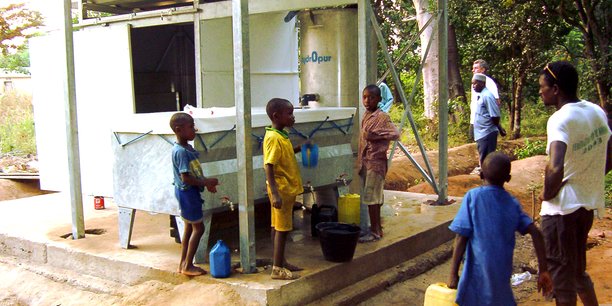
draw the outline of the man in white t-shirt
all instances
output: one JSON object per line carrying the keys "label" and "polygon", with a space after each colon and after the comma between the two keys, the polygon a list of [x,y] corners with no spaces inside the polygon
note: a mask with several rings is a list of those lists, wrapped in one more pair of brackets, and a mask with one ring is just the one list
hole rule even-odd
{"label": "man in white t-shirt", "polygon": [[545,105],[555,106],[557,110],[549,119],[547,125],[547,151],[549,158],[545,171],[544,186],[541,197],[543,201],[540,213],[542,217],[542,228],[545,238],[548,266],[554,285],[553,292],[557,305],[576,305],[577,294],[585,306],[598,304],[593,284],[586,271],[586,245],[587,235],[593,223],[594,211],[598,212],[599,217],[603,216],[605,203],[604,196],[605,176],[612,168],[612,146],[611,133],[605,112],[598,105],[577,98],[578,75],[576,70],[569,62],[560,61],[550,63],[541,71],[539,79],[539,93]]}
{"label": "man in white t-shirt", "polygon": [[[470,140],[474,141],[474,132],[473,127],[475,116],[476,106],[480,93],[475,91],[473,87],[471,91],[470,114],[470,127],[469,136]],[[485,86],[488,91],[492,94],[496,101],[499,108],[500,106],[500,100],[497,86],[494,80],[487,76],[486,77]],[[485,61],[481,59],[477,59],[473,64],[472,72],[475,74],[478,73],[485,74],[488,69],[488,65]]]}

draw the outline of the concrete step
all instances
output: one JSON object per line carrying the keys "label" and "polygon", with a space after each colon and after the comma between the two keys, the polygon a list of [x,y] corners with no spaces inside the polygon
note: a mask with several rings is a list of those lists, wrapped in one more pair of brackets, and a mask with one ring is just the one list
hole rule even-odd
{"label": "concrete step", "polygon": [[415,277],[426,272],[449,259],[452,255],[453,247],[453,242],[449,241],[412,259],[368,277],[343,289],[315,301],[309,304],[310,306],[343,305],[355,305],[371,298],[384,291],[388,288],[396,284]]}
{"label": "concrete step", "polygon": [[[303,305],[358,286],[365,279],[372,279],[370,288],[361,290],[362,294],[345,293],[347,297],[331,303],[349,303],[364,299],[389,285],[415,273],[410,267],[397,270],[398,266],[446,243],[454,236],[447,228],[459,205],[429,207],[422,203],[436,197],[419,194],[385,191],[385,209],[387,213],[384,217],[385,237],[377,242],[358,244],[352,261],[344,263],[333,263],[325,260],[317,238],[310,237],[309,219],[305,216],[294,216],[296,231],[300,238],[287,242],[286,255],[289,261],[305,269],[298,280],[288,281],[271,280],[268,270],[261,269],[260,273],[250,274],[232,273],[231,278],[217,279],[207,276],[195,278],[205,282],[214,282],[236,292],[245,303],[276,305]],[[61,194],[57,194],[3,202],[0,217],[0,255],[13,256],[36,265],[72,271],[78,275],[88,276],[110,281],[109,286],[132,286],[151,280],[159,280],[169,284],[182,284],[190,279],[176,272],[181,247],[168,234],[168,215],[137,213],[132,240],[133,249],[121,249],[118,244],[117,209],[111,202],[105,210],[95,210],[90,207],[86,212],[86,228],[96,233],[77,240],[63,238],[71,230],[69,205]],[[259,235],[257,242],[257,258],[271,258],[272,246],[268,235]],[[28,222],[14,216],[27,215],[27,212],[34,212]],[[232,253],[232,261],[239,261],[239,253]],[[396,271],[383,278],[380,271]],[[228,245],[237,243],[238,239],[233,239]],[[423,263],[415,265],[420,269]],[[208,271],[208,265],[201,265]],[[51,278],[59,277],[52,273]]]}

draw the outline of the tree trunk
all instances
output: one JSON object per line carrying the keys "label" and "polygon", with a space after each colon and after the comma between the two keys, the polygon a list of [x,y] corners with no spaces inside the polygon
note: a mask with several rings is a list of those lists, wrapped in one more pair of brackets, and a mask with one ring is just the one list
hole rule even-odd
{"label": "tree trunk", "polygon": [[[582,32],[585,42],[585,55],[589,61],[592,69],[595,74],[596,88],[600,105],[605,109],[609,98],[608,96],[610,88],[610,84],[606,82],[607,76],[605,72],[601,73],[602,65],[606,65],[610,63],[610,57],[606,56],[609,46],[609,37],[602,32],[595,14],[596,14],[591,1],[579,1],[575,0],[574,3],[578,11],[578,14],[582,23]],[[604,24],[610,20],[603,20]],[[595,47],[599,45],[599,50]]]}
{"label": "tree trunk", "polygon": [[[595,81],[596,89],[598,96],[600,106],[605,109],[607,108],[608,94],[610,87],[606,85],[606,81],[602,78],[606,78],[600,73],[596,73],[596,77]],[[592,71],[599,72],[601,68],[598,62],[598,58],[595,54],[595,51],[593,46],[593,42],[588,40],[585,33],[583,33],[585,40],[585,56],[589,61]]]}
{"label": "tree trunk", "polygon": [[[433,31],[435,22],[435,19],[423,32],[420,36],[421,46],[421,60],[423,57],[430,39],[434,40],[428,54],[423,67],[424,110],[424,115],[431,120],[435,115],[436,111],[433,103],[438,100],[438,61],[437,34],[438,33]],[[417,22],[420,30],[432,16],[432,14],[427,11],[429,3],[427,0],[413,0],[416,11]]]}
{"label": "tree trunk", "polygon": [[521,122],[522,100],[522,91],[525,85],[526,74],[524,71],[526,70],[519,70],[518,72],[519,74],[516,80],[516,84],[513,84],[514,91],[513,92],[513,116],[512,114],[513,119],[511,139],[517,139],[521,137]]}
{"label": "tree trunk", "polygon": [[509,126],[508,130],[511,134],[514,130],[514,121],[515,111],[514,94],[516,91],[516,84],[514,74],[512,77],[512,90],[511,99],[512,99],[510,103],[508,103]]}
{"label": "tree trunk", "polygon": [[[543,2],[547,11],[559,15],[570,25],[581,31],[585,45],[584,53],[586,58],[589,60],[592,72],[595,76],[595,82],[599,103],[604,108],[609,110],[612,108],[609,102],[609,94],[610,88],[609,75],[610,63],[612,60],[608,53],[609,47],[609,41],[611,36],[609,30],[601,31],[604,27],[599,25],[609,23],[607,12],[603,11],[602,20],[597,20],[598,11],[594,8],[593,1],[584,1],[574,0],[573,3],[577,10],[578,19],[568,14],[568,10],[564,9],[563,5]],[[598,51],[595,46],[600,46]]]}
{"label": "tree trunk", "polygon": [[449,25],[448,34],[448,69],[449,77],[448,75],[449,85],[449,97],[451,100],[460,97],[466,98],[466,95],[462,80],[460,73],[459,55],[457,45],[457,41],[454,27],[451,25]]}
{"label": "tree trunk", "polygon": [[[454,27],[449,23],[448,34],[448,73],[449,95],[449,99],[454,100],[462,96],[463,101],[467,101],[466,96],[461,77],[460,73],[458,48],[457,47],[457,41]],[[461,104],[457,109],[458,113],[463,113],[465,111]],[[453,122],[457,122],[456,114],[452,113],[451,119]]]}

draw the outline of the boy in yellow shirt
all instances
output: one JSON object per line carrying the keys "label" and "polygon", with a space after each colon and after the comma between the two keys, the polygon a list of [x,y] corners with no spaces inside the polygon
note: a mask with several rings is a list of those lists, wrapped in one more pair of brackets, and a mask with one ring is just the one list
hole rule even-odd
{"label": "boy in yellow shirt", "polygon": [[303,192],[302,182],[295,154],[301,150],[300,145],[294,148],[284,128],[293,126],[295,119],[293,113],[293,105],[287,99],[273,98],[268,103],[266,107],[267,114],[272,122],[272,127],[266,128],[263,145],[264,168],[266,175],[268,197],[272,205],[271,212],[271,219],[273,246],[273,264],[271,278],[275,279],[290,280],[299,278],[297,274],[293,274],[290,270],[296,271],[300,269],[287,263],[285,257],[285,246],[288,232],[293,229],[292,214],[296,196]]}

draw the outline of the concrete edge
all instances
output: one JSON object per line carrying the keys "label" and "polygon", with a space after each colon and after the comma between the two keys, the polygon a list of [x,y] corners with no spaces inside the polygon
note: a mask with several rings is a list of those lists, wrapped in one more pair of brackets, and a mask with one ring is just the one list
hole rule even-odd
{"label": "concrete edge", "polygon": [[45,243],[29,241],[21,238],[15,237],[0,233],[0,254],[22,258],[37,263],[47,263],[47,246]]}
{"label": "concrete edge", "polygon": [[269,305],[301,305],[310,303],[361,281],[380,272],[412,259],[433,249],[451,240],[455,235],[447,228],[451,221],[447,221],[436,226],[418,233],[412,236],[376,250],[359,258],[355,258],[350,262],[338,264],[330,268],[315,274],[309,275],[275,289],[267,290],[267,301]]}
{"label": "concrete edge", "polygon": [[312,303],[311,306],[318,305],[356,305],[369,299],[384,291],[388,288],[398,283],[411,279],[420,275],[451,258],[453,250],[453,242],[449,241],[437,247],[408,261],[369,277],[357,283],[347,287],[337,292]]}
{"label": "concrete edge", "polygon": [[108,280],[127,285],[134,285],[148,280],[157,279],[162,279],[167,282],[177,284],[183,281],[184,276],[174,273],[137,264],[112,259],[83,252],[71,250],[65,247],[54,245],[51,243],[33,242],[22,238],[10,236],[6,234],[0,234],[0,254],[20,258],[23,260],[39,264],[46,264],[53,267],[74,271],[94,277]]}

